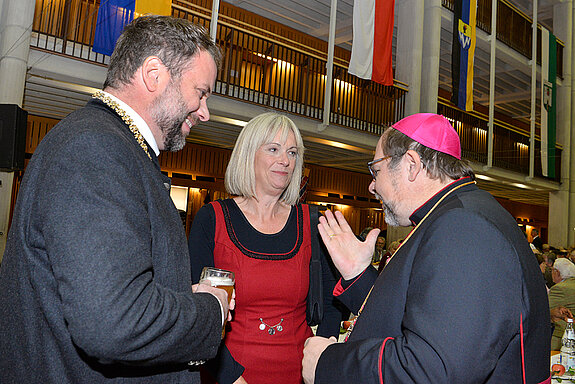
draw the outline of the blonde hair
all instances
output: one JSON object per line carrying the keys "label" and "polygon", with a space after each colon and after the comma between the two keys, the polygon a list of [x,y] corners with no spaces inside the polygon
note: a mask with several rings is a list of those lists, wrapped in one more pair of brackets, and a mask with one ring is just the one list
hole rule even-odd
{"label": "blonde hair", "polygon": [[257,116],[250,120],[240,133],[233,149],[225,174],[225,185],[227,192],[234,195],[253,198],[257,199],[255,188],[255,173],[254,169],[255,155],[258,149],[263,145],[271,142],[279,132],[281,136],[281,140],[285,141],[290,131],[294,134],[297,148],[296,162],[290,183],[280,197],[280,201],[290,205],[296,204],[299,200],[300,186],[302,176],[304,147],[302,138],[298,128],[292,120],[284,115],[273,112],[269,112]]}

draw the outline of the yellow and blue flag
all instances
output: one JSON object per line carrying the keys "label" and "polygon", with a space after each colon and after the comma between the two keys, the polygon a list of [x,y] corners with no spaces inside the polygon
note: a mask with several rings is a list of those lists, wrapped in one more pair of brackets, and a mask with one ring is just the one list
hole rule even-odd
{"label": "yellow and blue flag", "polygon": [[463,0],[454,2],[453,42],[452,47],[452,101],[458,108],[468,111],[473,110],[473,76],[474,54],[476,42],[476,18],[477,0]]}
{"label": "yellow and blue flag", "polygon": [[126,25],[130,23],[133,19],[145,14],[171,15],[171,0],[101,0],[98,12],[93,47],[93,51],[107,55],[111,55],[115,46],[117,40]]}

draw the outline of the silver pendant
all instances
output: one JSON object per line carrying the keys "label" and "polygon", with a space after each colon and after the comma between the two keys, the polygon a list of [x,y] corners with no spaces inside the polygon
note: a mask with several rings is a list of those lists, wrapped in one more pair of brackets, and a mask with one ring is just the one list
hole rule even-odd
{"label": "silver pendant", "polygon": [[270,325],[265,323],[262,318],[259,318],[261,324],[259,326],[260,331],[264,331],[267,326],[268,330],[267,331],[269,335],[273,335],[277,332],[281,332],[284,328],[280,324],[284,321],[283,317],[280,321],[280,322],[275,325],[271,326]]}

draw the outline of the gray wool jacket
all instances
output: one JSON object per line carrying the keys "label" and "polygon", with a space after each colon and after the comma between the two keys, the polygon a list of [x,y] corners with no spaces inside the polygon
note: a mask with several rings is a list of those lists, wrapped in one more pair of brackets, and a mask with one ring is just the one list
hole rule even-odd
{"label": "gray wool jacket", "polygon": [[186,363],[193,360],[204,360],[215,356],[221,337],[221,310],[216,298],[209,294],[192,294],[187,241],[180,217],[170,198],[168,178],[162,174],[155,154],[151,151],[151,161],[118,115],[98,100],[91,100],[85,107],[69,115],[50,131],[37,148],[27,168],[19,193],[0,273],[0,382],[8,383],[199,383],[199,372]]}

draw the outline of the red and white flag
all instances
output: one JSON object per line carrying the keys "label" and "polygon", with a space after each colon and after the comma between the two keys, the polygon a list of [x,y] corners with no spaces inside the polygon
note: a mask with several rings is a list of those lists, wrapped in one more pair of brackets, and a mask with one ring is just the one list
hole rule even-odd
{"label": "red and white flag", "polygon": [[352,52],[348,72],[360,78],[367,79],[386,85],[393,85],[392,50],[392,44],[394,17],[394,0],[354,0],[353,21],[353,37]]}

